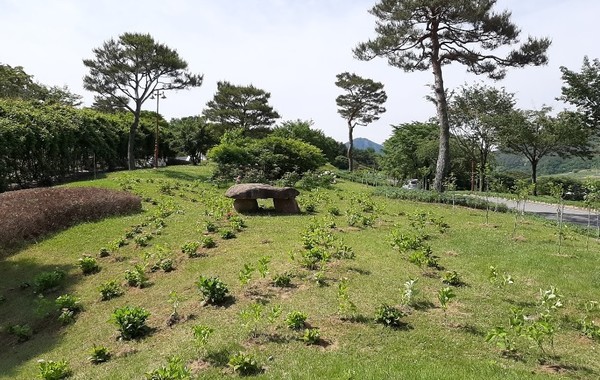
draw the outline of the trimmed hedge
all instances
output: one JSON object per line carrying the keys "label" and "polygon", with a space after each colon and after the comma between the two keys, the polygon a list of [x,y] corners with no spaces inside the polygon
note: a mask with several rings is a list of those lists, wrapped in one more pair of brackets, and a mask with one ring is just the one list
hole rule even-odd
{"label": "trimmed hedge", "polygon": [[[49,185],[57,180],[75,174],[94,170],[94,161],[98,170],[110,170],[126,165],[128,136],[133,117],[131,113],[108,114],[89,109],[77,109],[72,107],[57,105],[47,105],[19,100],[0,99],[0,192],[7,190],[10,185],[16,185],[21,188],[38,185]],[[155,114],[143,113],[136,138],[136,157],[145,158],[151,156],[154,148],[154,138]],[[161,136],[161,153],[167,152],[168,142]]]}
{"label": "trimmed hedge", "polygon": [[452,194],[446,193],[439,193],[431,191],[413,190],[407,190],[399,188],[389,187],[379,187],[374,192],[376,195],[385,196],[389,198],[407,200],[416,202],[450,204],[476,209],[488,209],[498,212],[508,212],[509,210],[506,205],[487,202],[483,199],[475,197],[459,195],[452,196]]}
{"label": "trimmed hedge", "polygon": [[15,244],[53,232],[61,230],[81,222],[92,221],[115,215],[123,215],[141,211],[141,201],[139,197],[126,192],[95,188],[44,188],[13,191],[0,194],[0,246],[7,246]]}

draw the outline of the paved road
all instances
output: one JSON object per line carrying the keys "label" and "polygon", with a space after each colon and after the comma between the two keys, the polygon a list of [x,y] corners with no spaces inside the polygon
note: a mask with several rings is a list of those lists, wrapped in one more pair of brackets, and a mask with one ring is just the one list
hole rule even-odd
{"label": "paved road", "polygon": [[[525,204],[525,212],[535,214],[551,220],[556,220],[557,209],[557,205],[527,201]],[[588,211],[584,209],[570,206],[564,206],[563,221],[587,226],[588,220]],[[488,197],[488,201],[496,203],[503,204],[512,209],[516,209],[517,205],[517,201],[494,197]],[[595,225],[596,219],[595,214],[592,214],[592,225]]]}

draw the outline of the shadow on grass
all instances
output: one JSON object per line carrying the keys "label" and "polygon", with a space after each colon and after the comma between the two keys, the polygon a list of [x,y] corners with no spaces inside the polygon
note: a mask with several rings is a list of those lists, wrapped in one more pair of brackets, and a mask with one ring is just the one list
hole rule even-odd
{"label": "shadow on grass", "polygon": [[[83,279],[83,275],[72,275],[74,267],[67,265],[41,265],[30,259],[8,261],[0,259],[0,296],[4,297],[0,310],[0,318],[1,324],[0,335],[0,373],[9,378],[14,378],[18,377],[21,365],[34,358],[39,358],[61,341],[61,331],[64,327],[58,321],[59,312],[55,305],[55,300],[59,296],[70,292],[77,282]],[[68,274],[59,285],[42,293],[35,294],[34,278],[44,272],[52,272],[58,270]],[[29,326],[32,334],[26,341],[20,343],[18,335],[9,333],[8,327],[13,325]]]}

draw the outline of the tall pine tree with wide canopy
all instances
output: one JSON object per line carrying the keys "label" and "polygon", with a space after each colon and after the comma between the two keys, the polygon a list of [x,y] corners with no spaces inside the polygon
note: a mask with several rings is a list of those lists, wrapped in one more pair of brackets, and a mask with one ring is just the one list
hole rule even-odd
{"label": "tall pine tree with wide canopy", "polygon": [[176,90],[200,86],[204,76],[190,73],[187,69],[188,65],[179,55],[177,51],[157,42],[149,34],[125,33],[116,40],[112,39],[105,42],[101,47],[93,49],[94,59],[84,59],[83,63],[89,70],[89,74],[83,78],[84,88],[97,94],[95,98],[97,104],[108,104],[126,109],[134,114],[134,119],[130,127],[128,145],[128,164],[129,170],[135,169],[135,138],[139,123],[143,103],[151,97],[156,89]]}
{"label": "tall pine tree with wide canopy", "polygon": [[492,11],[497,0],[382,0],[369,11],[376,17],[376,38],[359,44],[354,50],[355,57],[361,60],[370,60],[376,57],[385,57],[390,65],[408,72],[432,70],[434,77],[434,96],[440,128],[439,152],[434,183],[434,190],[442,191],[443,181],[448,171],[450,162],[448,109],[442,69],[444,65],[456,62],[466,66],[468,72],[486,75],[494,80],[502,79],[505,75],[507,67],[523,67],[529,65],[542,65],[547,63],[546,52],[551,42],[546,38],[537,39],[530,37],[516,49],[501,56],[494,53],[499,48],[519,43],[520,30],[511,21],[511,14],[508,10],[499,13]]}

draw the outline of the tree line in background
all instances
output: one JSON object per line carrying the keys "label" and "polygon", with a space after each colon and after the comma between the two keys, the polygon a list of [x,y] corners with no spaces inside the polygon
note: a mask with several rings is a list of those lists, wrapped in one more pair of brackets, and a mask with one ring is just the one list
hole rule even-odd
{"label": "tree line in background", "polygon": [[343,92],[336,100],[338,112],[347,123],[349,142],[347,147],[314,128],[310,120],[285,121],[274,127],[280,116],[269,103],[270,94],[260,88],[220,81],[213,99],[208,102],[202,114],[165,121],[156,113],[141,110],[144,102],[165,92],[200,86],[204,76],[189,72],[187,63],[173,49],[157,42],[148,34],[126,33],[93,50],[94,58],[82,60],[90,73],[84,77],[84,87],[96,94],[92,109],[80,109],[81,97],[70,92],[68,88],[48,87],[38,83],[19,66],[0,65],[0,191],[9,184],[48,183],[55,178],[91,169],[136,168],[151,156],[153,143],[157,137],[162,157],[184,154],[196,165],[206,154],[218,164],[217,175],[229,180],[273,180],[314,170],[327,161],[340,168],[354,170],[356,161],[398,179],[417,178],[439,191],[449,186],[484,190],[498,150],[524,157],[531,167],[531,181],[536,184],[539,162],[546,157],[591,157],[596,142],[600,97],[600,62],[586,58],[580,73],[561,67],[564,84],[561,99],[576,109],[556,113],[548,107],[532,110],[516,109],[514,95],[502,89],[479,84],[469,85],[450,91],[443,84],[442,67],[455,61],[465,65],[468,71],[495,79],[503,78],[508,67],[546,64],[550,39],[530,39],[503,57],[491,53],[498,48],[518,44],[520,31],[510,20],[510,12],[493,12],[496,1],[414,1],[382,0],[369,11],[377,18],[376,38],[360,44],[354,50],[355,57],[362,60],[385,57],[390,65],[409,71],[432,69],[434,74],[433,95],[428,99],[436,105],[437,119],[396,125],[380,156],[373,151],[354,151],[353,133],[356,126],[365,126],[379,119],[387,99],[383,84],[348,72],[338,74],[336,84]]}

